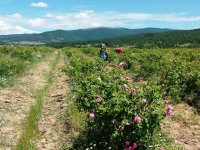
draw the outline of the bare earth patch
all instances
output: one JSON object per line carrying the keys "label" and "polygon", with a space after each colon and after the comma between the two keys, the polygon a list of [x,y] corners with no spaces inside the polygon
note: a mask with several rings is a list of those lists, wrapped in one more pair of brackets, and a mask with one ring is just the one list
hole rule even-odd
{"label": "bare earth patch", "polygon": [[50,69],[50,65],[52,58],[53,57],[48,57],[50,58],[47,58],[43,61],[32,68],[25,76],[20,79],[19,83],[18,83],[13,87],[0,90],[0,149],[2,150],[6,149],[11,149],[15,146],[19,139],[21,131],[22,131],[22,124],[24,121],[28,112],[30,107],[35,103],[34,94],[35,90],[40,88],[44,86],[46,83],[45,75]]}
{"label": "bare earth patch", "polygon": [[180,104],[176,104],[178,105],[174,106],[174,117],[165,119],[162,125],[162,127],[166,134],[173,140],[175,144],[177,144],[181,145],[184,149],[185,150],[200,150],[200,118],[199,114],[197,114],[193,108],[184,103]]}
{"label": "bare earth patch", "polygon": [[61,60],[58,65],[54,75],[55,75],[54,80],[49,92],[44,99],[44,105],[41,118],[39,122],[39,130],[41,134],[41,135],[37,141],[36,140],[36,145],[38,150],[59,150],[66,141],[66,137],[67,139],[65,132],[66,129],[65,122],[61,117],[66,111],[66,107],[65,98],[67,93],[68,87],[67,81],[66,80],[66,76],[64,72],[62,72],[61,67],[64,66],[64,60],[62,57]]}

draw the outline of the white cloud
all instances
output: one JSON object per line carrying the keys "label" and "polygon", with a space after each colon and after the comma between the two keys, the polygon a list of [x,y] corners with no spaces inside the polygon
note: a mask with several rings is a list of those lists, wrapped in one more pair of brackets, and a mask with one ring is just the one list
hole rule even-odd
{"label": "white cloud", "polygon": [[49,18],[53,18],[55,16],[50,13],[47,13],[45,17]]}
{"label": "white cloud", "polygon": [[77,14],[74,15],[75,18],[80,19],[87,19],[91,18],[91,14],[94,12],[90,12],[86,11],[87,12],[81,12]]}
{"label": "white cloud", "polygon": [[22,19],[24,17],[20,14],[18,13],[14,13],[16,14],[8,15],[8,17],[16,19]]}
{"label": "white cloud", "polygon": [[92,11],[83,11],[75,13],[70,13],[62,15],[53,15],[54,17],[50,19],[48,19],[48,24],[49,29],[59,29],[57,28],[65,29],[69,29],[86,28],[93,27],[104,26],[104,22],[101,17],[102,16],[99,16]]}
{"label": "white cloud", "polygon": [[166,14],[162,15],[153,15],[155,16],[151,19],[157,21],[172,22],[196,22],[200,21],[200,16],[190,16],[188,17],[183,15],[175,14]]}
{"label": "white cloud", "polygon": [[153,14],[138,13],[124,13],[120,14],[116,13],[118,14],[110,14],[113,16],[113,20],[115,18],[116,19],[120,19],[118,20],[123,19],[132,19],[140,21],[143,21],[152,19],[154,16]]}
{"label": "white cloud", "polygon": [[169,22],[191,22],[200,21],[200,16],[183,16],[186,15],[182,13],[180,14],[155,14],[139,13],[111,13],[110,16],[111,16],[113,20],[128,20],[132,21],[130,20],[141,21],[152,21]]}
{"label": "white cloud", "polygon": [[21,26],[18,26],[12,25],[4,21],[0,21],[0,35],[16,34],[29,33],[35,33],[35,31],[28,29],[25,28]]}
{"label": "white cloud", "polygon": [[37,32],[29,29],[27,29],[21,26],[14,26],[14,28],[15,32],[19,34],[22,33],[35,33]]}
{"label": "white cloud", "polygon": [[48,28],[48,30],[61,29],[68,29],[66,30],[82,28],[99,27],[103,26],[106,27],[123,27],[136,28],[145,27],[145,24],[148,24],[148,22],[166,23],[166,22],[173,23],[196,22],[200,21],[200,16],[188,16],[188,14],[182,14],[184,13],[176,14],[161,14],[139,13],[128,13],[108,12],[104,12],[98,13],[91,10],[85,10],[87,11],[82,11],[74,13],[69,13],[61,15],[51,14],[47,14],[46,17],[46,28]]}
{"label": "white cloud", "polygon": [[63,20],[67,17],[65,16],[55,16],[55,19],[59,20]]}
{"label": "white cloud", "polygon": [[44,21],[46,20],[39,18],[35,18],[37,19],[31,19],[29,20],[29,24],[34,27],[39,27],[44,26],[46,22]]}
{"label": "white cloud", "polygon": [[[55,14],[50,12],[40,17],[36,18],[28,18],[19,13],[15,13],[10,15],[0,16],[0,34],[25,33],[31,33],[37,31],[43,31],[61,29],[69,30],[74,29],[84,28],[99,27],[119,27],[138,28],[142,28],[152,26],[152,22],[157,27],[161,27],[160,24],[163,27],[172,28],[187,28],[187,24],[189,29],[191,27],[196,28],[200,26],[200,16],[190,16],[189,14],[179,13],[160,14],[142,13],[130,13],[108,12],[97,12],[90,10],[75,12],[63,14],[59,13],[60,14]],[[31,29],[27,29],[27,27],[30,28]]]}
{"label": "white cloud", "polygon": [[48,7],[48,4],[43,2],[39,2],[37,3],[32,3],[31,6],[35,7],[39,7],[43,8]]}

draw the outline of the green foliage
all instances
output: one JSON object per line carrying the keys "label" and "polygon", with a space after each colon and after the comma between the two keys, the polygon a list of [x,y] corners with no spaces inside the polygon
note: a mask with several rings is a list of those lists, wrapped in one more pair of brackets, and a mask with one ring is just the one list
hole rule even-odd
{"label": "green foliage", "polygon": [[[165,116],[165,109],[163,99],[169,98],[170,103],[176,103],[181,101],[185,101],[195,107],[199,110],[200,106],[199,100],[200,78],[199,74],[200,70],[199,63],[200,58],[199,49],[143,49],[125,48],[124,53],[119,55],[115,53],[115,49],[108,49],[109,60],[105,62],[98,58],[98,49],[94,48],[82,49],[67,49],[65,53],[69,54],[70,64],[65,70],[72,78],[73,91],[75,95],[76,102],[79,110],[89,114],[94,113],[94,119],[88,117],[87,122],[86,131],[81,134],[78,139],[74,141],[74,149],[84,149],[92,147],[94,149],[124,149],[124,143],[128,140],[131,144],[135,143],[139,144],[137,149],[145,150],[143,149],[159,149],[160,146],[164,146],[167,149],[176,149],[167,142],[160,132],[160,123]],[[133,120],[135,116],[139,116],[141,118],[141,122],[137,124]],[[130,94],[130,88],[136,88],[136,94]],[[124,79],[127,76],[132,77],[134,82],[131,82]],[[120,62],[125,62],[125,66],[123,70],[119,66]],[[145,80],[148,80],[147,84],[140,86],[140,82]],[[98,98],[102,100],[99,104],[96,100]]]}
{"label": "green foliage", "polygon": [[[94,113],[95,117],[94,119],[88,118],[87,121],[88,128],[87,137],[84,141],[84,145],[74,145],[75,148],[84,149],[90,146],[91,142],[96,145],[96,149],[107,149],[109,145],[113,149],[123,149],[125,141],[129,141],[132,143],[138,143],[139,145],[138,149],[148,149],[148,147],[157,148],[154,144],[155,134],[159,133],[160,129],[160,121],[165,117],[164,107],[162,100],[162,94],[161,87],[154,82],[151,82],[145,86],[137,90],[135,83],[129,82],[124,79],[130,67],[126,67],[125,70],[120,69],[117,63],[113,60],[112,62],[117,64],[112,65],[107,62],[100,61],[98,57],[95,56],[87,58],[92,52],[84,50],[82,51],[73,51],[73,55],[70,57],[71,67],[66,70],[73,79],[73,91],[76,95],[76,101],[80,110],[90,113]],[[133,121],[136,116],[141,117],[141,122],[137,124]],[[136,88],[136,93],[130,95],[130,88]],[[102,102],[97,104],[96,100],[97,98],[101,98]],[[71,50],[67,49],[68,53],[72,52]],[[94,48],[89,51],[96,51]],[[128,89],[124,88],[127,84]],[[97,138],[101,136],[101,139]]]}

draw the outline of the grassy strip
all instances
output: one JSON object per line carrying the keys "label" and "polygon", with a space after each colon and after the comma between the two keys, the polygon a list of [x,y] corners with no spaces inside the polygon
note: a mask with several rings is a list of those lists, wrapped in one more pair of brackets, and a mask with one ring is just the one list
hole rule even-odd
{"label": "grassy strip", "polygon": [[50,71],[47,75],[48,81],[47,79],[48,83],[41,89],[37,90],[35,96],[36,100],[36,104],[33,106],[32,106],[30,111],[26,122],[24,128],[24,132],[23,132],[19,141],[16,148],[18,150],[28,150],[35,149],[33,144],[31,142],[32,139],[37,136],[38,132],[38,122],[42,111],[44,99],[45,94],[48,92],[51,85],[53,81],[53,77],[55,68],[56,68],[56,64],[57,64],[60,58],[60,53],[58,53],[56,57],[51,66],[51,70]]}
{"label": "grassy strip", "polygon": [[[74,98],[70,98],[71,99],[68,104],[67,107],[66,117],[65,119],[67,126],[67,133],[68,137],[71,137],[66,141],[66,145],[64,145],[63,150],[73,149],[73,144],[75,139],[76,140],[79,136],[85,129],[86,122],[85,122],[87,115],[86,113],[82,112],[79,111],[76,104],[72,99]],[[69,97],[67,98],[68,100],[69,98]]]}
{"label": "grassy strip", "polygon": [[67,112],[68,116],[68,122],[70,126],[74,131],[78,132],[83,131],[85,127],[85,123],[86,117],[87,116],[86,113],[82,112],[79,111],[75,103],[76,102],[70,102],[70,105],[69,103]]}

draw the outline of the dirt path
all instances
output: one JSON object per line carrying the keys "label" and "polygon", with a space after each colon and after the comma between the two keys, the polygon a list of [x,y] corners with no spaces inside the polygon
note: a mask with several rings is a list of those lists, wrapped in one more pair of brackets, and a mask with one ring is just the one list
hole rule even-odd
{"label": "dirt path", "polygon": [[170,118],[166,118],[162,126],[163,129],[169,137],[173,140],[175,144],[179,144],[179,145],[183,146],[184,150],[200,150],[200,118],[199,114],[197,114],[193,108],[184,103],[174,106],[174,117]]}
{"label": "dirt path", "polygon": [[49,91],[49,92],[44,99],[44,105],[41,118],[39,122],[39,130],[41,134],[41,135],[37,141],[36,140],[36,145],[38,150],[56,150],[60,149],[65,142],[66,140],[65,129],[66,129],[64,120],[60,119],[64,114],[66,110],[65,96],[66,96],[68,88],[68,86],[65,73],[63,72],[62,71],[61,67],[63,67],[65,63],[63,58],[61,58],[59,63],[55,74],[54,81]]}
{"label": "dirt path", "polygon": [[35,102],[34,95],[35,89],[39,89],[45,85],[47,81],[46,82],[46,78],[45,74],[50,71],[50,64],[54,58],[53,56],[47,58],[43,61],[32,68],[29,73],[20,79],[19,83],[13,87],[9,88],[2,89],[0,92],[0,150],[2,150],[7,149],[5,150],[11,149],[15,146],[19,139],[21,131],[22,131],[22,123],[23,123],[30,108]]}

